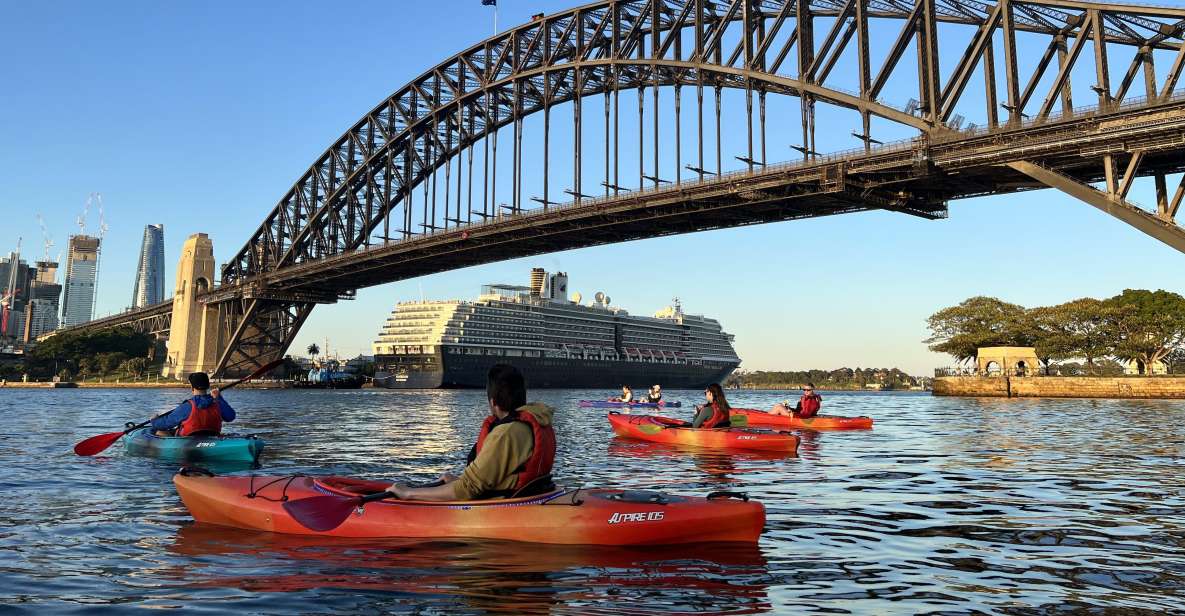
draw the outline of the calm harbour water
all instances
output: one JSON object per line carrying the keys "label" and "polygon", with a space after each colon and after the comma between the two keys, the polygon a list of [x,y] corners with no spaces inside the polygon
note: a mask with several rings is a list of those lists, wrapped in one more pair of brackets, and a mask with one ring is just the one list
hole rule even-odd
{"label": "calm harbour water", "polygon": [[[1185,605],[1185,427],[1185,402],[957,399],[915,394],[825,394],[824,413],[875,416],[872,432],[804,433],[799,457],[685,451],[613,438],[602,411],[576,408],[578,398],[604,398],[608,392],[539,391],[530,396],[557,407],[558,477],[563,485],[631,487],[697,494],[724,488],[744,491],[767,506],[767,525],[759,546],[622,549],[573,548],[475,541],[347,541],[290,537],[194,525],[169,482],[177,464],[125,456],[120,443],[95,458],[78,458],[70,450],[75,442],[171,406],[182,397],[181,391],[49,390],[0,390],[7,417],[0,427],[0,612],[88,612],[140,608],[183,608],[250,613],[386,612],[423,614],[500,613],[958,613],[1131,613],[1177,611]],[[482,391],[363,392],[235,391],[227,394],[241,415],[234,431],[257,433],[266,440],[262,473],[330,473],[422,481],[459,468],[485,410]],[[735,406],[767,407],[790,394],[739,391],[729,397]],[[694,392],[668,392],[686,406],[666,413],[690,418]]]}

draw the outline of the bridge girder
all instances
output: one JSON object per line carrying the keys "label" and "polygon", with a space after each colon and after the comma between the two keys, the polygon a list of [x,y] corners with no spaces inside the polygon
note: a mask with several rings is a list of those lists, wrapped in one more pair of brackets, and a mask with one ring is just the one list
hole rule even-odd
{"label": "bridge girder", "polygon": [[[1185,184],[1170,199],[1164,174],[1178,171],[1155,144],[1123,166],[1128,146],[1111,140],[1120,151],[1100,154],[1103,192],[1085,185],[1099,174],[1049,153],[1027,153],[1002,142],[998,176],[959,168],[954,156],[941,165],[928,158],[929,144],[951,139],[975,140],[984,130],[1001,138],[1083,113],[1075,107],[1075,77],[1091,62],[1094,114],[1117,112],[1139,98],[1150,107],[1173,101],[1185,61],[1185,8],[1062,0],[679,0],[605,0],[535,20],[481,42],[430,69],[375,107],[329,147],[293,186],[222,272],[222,286],[206,299],[220,304],[224,349],[218,371],[247,371],[283,353],[314,305],[347,296],[360,285],[444,269],[485,260],[474,247],[513,257],[532,253],[520,243],[508,249],[530,223],[545,224],[538,252],[579,245],[578,233],[607,233],[596,242],[631,240],[641,224],[651,224],[649,236],[872,209],[941,218],[947,199],[1045,186],[1059,188],[1101,208],[1180,249],[1176,220]],[[863,145],[851,158],[875,159],[873,122],[887,121],[911,129],[918,139],[902,146],[920,157],[912,167],[897,159],[880,170],[867,164],[840,171],[831,179],[798,174],[791,181],[691,198],[681,206],[663,201],[662,182],[686,187],[685,167],[697,184],[722,178],[721,92],[743,92],[748,141],[742,160],[755,179],[766,171],[766,98],[783,96],[798,99],[803,168],[830,164],[816,149],[816,104],[852,110],[859,116],[852,133]],[[620,95],[637,91],[637,190],[650,186],[635,210],[573,213],[590,200],[583,135],[600,118],[583,118],[583,105],[603,96],[604,175],[596,178],[606,198],[630,200],[621,164],[619,114],[633,114]],[[559,205],[549,184],[551,110],[572,107],[572,212],[550,213]],[[1151,215],[1124,200],[1135,177],[1147,175],[1157,178],[1157,210]],[[513,157],[509,206],[498,200],[498,139],[508,131]],[[674,101],[675,150],[660,160],[660,91]],[[683,161],[681,106],[686,97],[694,101],[698,125],[696,154]],[[542,157],[523,157],[524,119],[543,117]],[[916,100],[885,102],[886,85],[902,79],[918,84]],[[542,197],[523,198],[523,169],[542,166]],[[856,92],[835,84],[844,58],[856,67]],[[1117,85],[1112,85],[1110,57],[1132,57]],[[983,129],[961,131],[962,117],[981,107]],[[480,145],[484,181],[475,206],[474,159]],[[1017,51],[1023,37],[1045,51],[1034,62]],[[983,78],[982,96],[968,96],[978,73]],[[530,221],[501,220],[505,209],[514,217],[542,213]],[[703,127],[715,115],[715,147]],[[967,36],[951,44],[951,26],[960,26]],[[467,198],[461,198],[465,159],[468,163]],[[649,119],[652,161],[645,161]],[[443,173],[444,206],[436,208]],[[471,229],[474,241],[457,243]],[[970,173],[951,181],[944,173]]]}
{"label": "bridge girder", "polygon": [[[1149,98],[1173,92],[1185,54],[1182,38],[1185,9],[1053,0],[1003,0],[996,5],[970,0],[916,0],[911,4],[881,0],[757,1],[650,0],[602,2],[551,15],[488,39],[426,72],[371,111],[322,155],[281,201],[241,251],[223,269],[223,283],[369,246],[372,233],[382,224],[384,241],[391,240],[391,213],[399,201],[411,202],[411,192],[477,141],[532,114],[581,98],[628,89],[693,86],[788,94],[803,99],[804,148],[814,149],[813,104],[821,102],[857,109],[864,118],[866,146],[871,146],[867,117],[875,115],[928,132],[941,131],[956,112],[969,79],[978,68],[995,75],[994,42],[997,31],[1003,35],[1007,123],[1021,122],[1055,54],[1059,63],[1054,85],[1035,113],[1047,119],[1056,100],[1073,109],[1068,78],[1088,41],[1094,43],[1100,106],[1124,99],[1140,67],[1144,67]],[[877,100],[888,80],[900,77],[899,66],[910,43],[920,51],[912,75],[920,85],[916,115]],[[940,22],[973,26],[977,31],[945,84],[940,76],[937,26]],[[852,39],[856,38],[861,93],[847,93],[828,87],[827,78]],[[897,19],[903,24],[880,70],[869,62],[869,19]],[[1051,43],[1042,61],[1022,81],[1015,50],[1017,32],[1049,36]],[[1119,92],[1110,89],[1104,42],[1138,50]],[[404,212],[399,239],[473,221],[472,216],[427,220],[416,230],[411,211]],[[1156,91],[1151,51],[1159,49],[1178,52],[1160,93]],[[814,39],[814,22],[829,19],[835,22],[820,46]],[[988,88],[989,126],[999,125],[994,88]],[[527,209],[516,193],[512,210]],[[798,63],[785,63],[797,46]],[[489,203],[483,203],[482,216],[490,216]]]}

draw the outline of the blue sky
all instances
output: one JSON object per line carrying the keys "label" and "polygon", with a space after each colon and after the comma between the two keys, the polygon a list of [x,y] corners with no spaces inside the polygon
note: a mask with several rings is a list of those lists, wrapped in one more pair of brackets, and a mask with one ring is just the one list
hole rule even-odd
{"label": "blue sky", "polygon": [[[491,12],[476,0],[434,3],[376,2],[332,6],[317,2],[17,3],[6,5],[0,24],[0,163],[0,251],[9,252],[23,236],[25,257],[41,258],[41,235],[35,215],[42,213],[55,243],[51,256],[62,250],[89,193],[102,192],[108,231],[100,274],[98,312],[111,313],[129,305],[143,224],[165,223],[167,290],[171,290],[180,245],[190,233],[209,232],[220,264],[237,251],[266,214],[324,148],[370,108],[428,67],[491,34]],[[1127,288],[1165,288],[1182,293],[1182,255],[1085,205],[1051,191],[953,202],[949,220],[933,221],[876,212],[655,239],[487,265],[363,290],[356,301],[318,307],[295,343],[298,350],[315,340],[349,356],[366,350],[395,301],[419,298],[470,298],[484,282],[524,282],[532,265],[568,271],[573,291],[604,291],[626,310],[647,315],[678,295],[688,311],[716,316],[732,334],[747,369],[795,369],[893,365],[921,375],[950,360],[925,349],[927,315],[972,295],[987,294],[1027,305],[1051,304],[1083,296],[1109,296]],[[796,107],[771,105],[771,163],[791,158],[787,143],[797,142]],[[849,117],[825,110],[821,119],[823,152],[855,147]],[[527,21],[532,13],[568,8],[572,2],[504,2],[499,17],[503,28]],[[917,89],[910,83],[892,83],[883,98],[901,106]],[[1131,196],[1138,202],[1151,203],[1150,184],[1140,183]],[[874,133],[889,139],[906,136],[880,123]],[[563,172],[556,172],[553,195],[565,187]],[[737,140],[725,152],[743,153]],[[97,213],[92,211],[87,226],[97,227]],[[1123,71],[1127,57],[1112,60]]]}

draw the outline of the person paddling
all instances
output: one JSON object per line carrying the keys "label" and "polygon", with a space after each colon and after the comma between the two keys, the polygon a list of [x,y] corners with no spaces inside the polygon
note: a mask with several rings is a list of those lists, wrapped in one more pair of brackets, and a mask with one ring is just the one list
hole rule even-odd
{"label": "person paddling", "polygon": [[609,400],[612,402],[620,402],[629,404],[634,402],[632,388],[625,384],[622,388],[622,395],[618,398],[613,398]]}
{"label": "person paddling", "polygon": [[553,408],[541,403],[528,403],[524,376],[514,366],[499,364],[491,368],[487,377],[487,398],[490,412],[479,430],[477,441],[470,452],[467,465],[460,476],[441,475],[441,485],[429,487],[411,487],[402,483],[392,484],[387,490],[402,500],[440,501],[472,500],[514,496],[526,496],[547,492],[554,488],[550,475],[554,462],[556,447],[554,430],[552,426]]}
{"label": "person paddling", "polygon": [[770,414],[784,416],[792,416],[804,419],[808,419],[816,416],[821,408],[822,397],[815,393],[813,383],[808,383],[803,386],[803,394],[797,404],[792,408],[789,407],[789,401],[777,404],[771,409]]}
{"label": "person paddling", "polygon": [[220,434],[223,422],[234,422],[237,413],[222,396],[217,388],[210,390],[209,376],[203,372],[195,372],[187,376],[192,388],[192,397],[180,404],[173,410],[152,420],[151,426],[157,436],[215,436]]}
{"label": "person paddling", "polygon": [[648,393],[645,401],[649,403],[662,403],[662,397],[661,386],[655,383],[650,389]]}
{"label": "person paddling", "polygon": [[696,406],[697,411],[691,427],[696,428],[719,428],[730,427],[730,407],[719,384],[712,383],[705,390],[706,404]]}

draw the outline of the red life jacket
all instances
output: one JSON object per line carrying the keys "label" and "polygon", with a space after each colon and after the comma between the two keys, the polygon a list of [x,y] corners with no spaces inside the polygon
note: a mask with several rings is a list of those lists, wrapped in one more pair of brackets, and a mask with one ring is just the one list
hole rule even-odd
{"label": "red life jacket", "polygon": [[[539,477],[550,474],[553,467],[556,449],[555,433],[552,426],[541,426],[531,412],[522,412],[516,411],[511,421],[518,421],[526,424],[531,428],[533,435],[533,445],[530,457],[516,470],[517,478],[514,490],[520,490]],[[496,419],[492,414],[485,419],[480,430],[475,448],[475,454],[479,454],[487,436],[492,429]]]}
{"label": "red life jacket", "polygon": [[730,416],[729,411],[722,409],[718,403],[713,403],[709,406],[712,410],[712,416],[705,421],[700,428],[704,428],[730,427]]}
{"label": "red life jacket", "polygon": [[210,406],[202,408],[197,407],[195,401],[190,399],[191,411],[189,415],[179,426],[177,432],[177,436],[187,436],[199,432],[207,432],[215,435],[221,433],[222,421],[220,406],[216,399]]}
{"label": "red life jacket", "polygon": [[797,414],[799,418],[813,418],[818,412],[821,405],[821,397],[815,394],[802,396]]}

